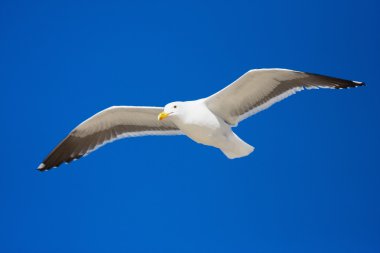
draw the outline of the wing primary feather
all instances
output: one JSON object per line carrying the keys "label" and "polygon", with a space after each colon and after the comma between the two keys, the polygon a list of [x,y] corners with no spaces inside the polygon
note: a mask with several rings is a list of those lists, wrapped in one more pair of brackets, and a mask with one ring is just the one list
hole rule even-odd
{"label": "wing primary feather", "polygon": [[206,104],[210,110],[220,117],[226,122],[233,126],[248,117],[268,108],[273,104],[280,101],[296,92],[305,89],[327,88],[342,89],[351,88],[366,85],[361,82],[342,79],[322,75],[284,69],[256,69],[248,72],[239,78],[234,82],[220,91],[205,99]]}
{"label": "wing primary feather", "polygon": [[63,163],[68,163],[83,157],[105,144],[121,138],[148,135],[165,135],[182,134],[178,128],[169,120],[162,122],[157,121],[157,115],[164,109],[160,107],[142,107],[120,106],[113,106],[96,114],[80,124],[65,138],[55,147],[37,168],[40,171],[45,171],[57,167]]}

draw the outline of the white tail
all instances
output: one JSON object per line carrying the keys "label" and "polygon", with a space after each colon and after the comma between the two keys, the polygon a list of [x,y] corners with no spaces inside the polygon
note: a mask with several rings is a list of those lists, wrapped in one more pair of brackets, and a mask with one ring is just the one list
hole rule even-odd
{"label": "white tail", "polygon": [[232,131],[232,133],[228,138],[229,142],[224,146],[220,148],[223,153],[230,159],[238,158],[242,157],[247,156],[254,151],[254,147],[253,147],[242,140],[234,133]]}

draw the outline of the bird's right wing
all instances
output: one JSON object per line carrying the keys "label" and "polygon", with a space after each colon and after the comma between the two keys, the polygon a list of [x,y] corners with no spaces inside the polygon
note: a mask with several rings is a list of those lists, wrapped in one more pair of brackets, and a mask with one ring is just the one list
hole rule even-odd
{"label": "bird's right wing", "polygon": [[62,141],[57,146],[45,159],[38,168],[41,172],[56,167],[65,162],[67,163],[86,155],[103,145],[107,143],[122,138],[149,135],[178,135],[183,133],[170,120],[160,121],[157,118],[158,114],[164,109],[160,107],[145,107],[123,106],[113,106],[96,114],[79,125]]}
{"label": "bird's right wing", "polygon": [[246,73],[231,84],[218,92],[205,99],[205,102],[209,109],[228,123],[234,125],[248,117],[261,111],[297,92],[305,88],[309,89],[316,88],[325,88],[340,89],[360,86],[364,85],[364,83],[315,74],[304,72],[285,69],[255,69]]}

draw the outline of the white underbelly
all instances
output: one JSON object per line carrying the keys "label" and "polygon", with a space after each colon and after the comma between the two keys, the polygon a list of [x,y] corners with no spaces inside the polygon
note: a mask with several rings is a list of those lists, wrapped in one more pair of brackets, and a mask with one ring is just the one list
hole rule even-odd
{"label": "white underbelly", "polygon": [[226,138],[231,131],[229,127],[227,128],[218,124],[208,125],[188,124],[188,125],[181,127],[182,132],[184,133],[190,138],[196,142],[199,143],[206,145],[217,147],[219,147],[221,143],[225,141]]}
{"label": "white underbelly", "polygon": [[210,143],[210,142],[213,138],[214,133],[215,135],[215,130],[213,129],[207,129],[203,127],[197,126],[191,125],[193,126],[186,126],[186,128],[181,130],[188,136],[188,137],[195,141],[199,143],[206,144]]}
{"label": "white underbelly", "polygon": [[221,145],[221,142],[226,141],[227,137],[232,133],[230,126],[222,119],[213,113],[204,105],[202,101],[195,101],[195,103],[200,103],[195,107],[193,107],[189,110],[185,112],[186,116],[180,119],[175,122],[178,128],[185,134],[195,142],[211,146],[218,147]]}

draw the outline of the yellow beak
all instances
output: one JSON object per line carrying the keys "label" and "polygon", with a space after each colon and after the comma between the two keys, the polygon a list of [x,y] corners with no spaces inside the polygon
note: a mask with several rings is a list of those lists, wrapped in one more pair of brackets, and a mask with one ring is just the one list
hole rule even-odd
{"label": "yellow beak", "polygon": [[170,115],[168,113],[162,112],[158,115],[158,120],[162,120],[168,117]]}

